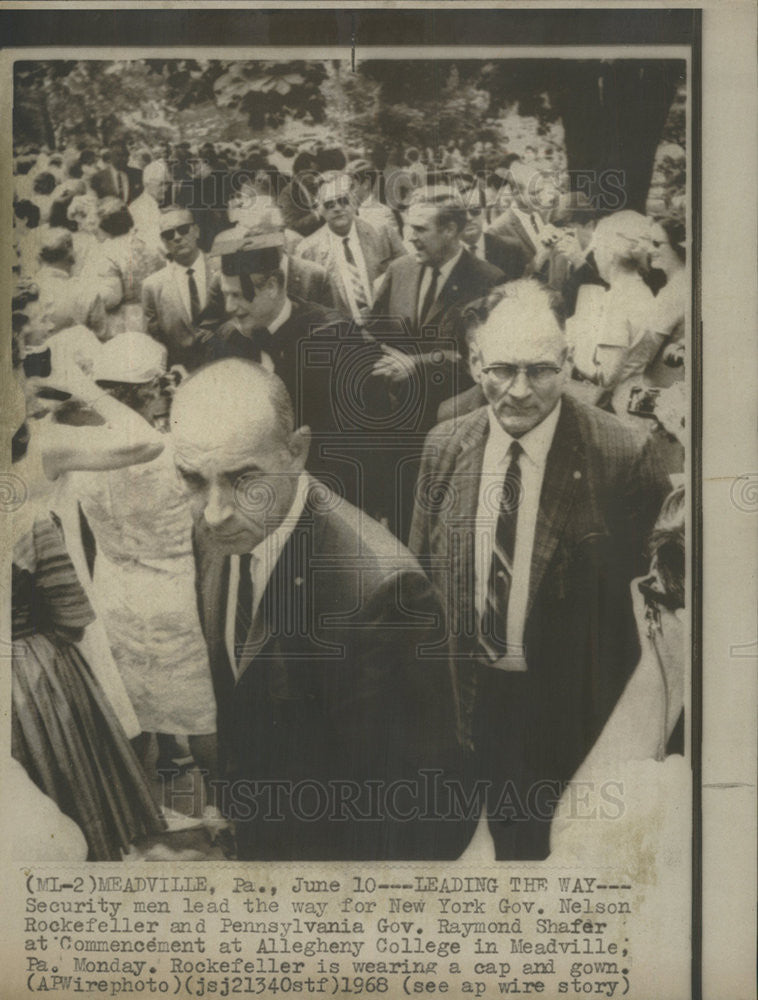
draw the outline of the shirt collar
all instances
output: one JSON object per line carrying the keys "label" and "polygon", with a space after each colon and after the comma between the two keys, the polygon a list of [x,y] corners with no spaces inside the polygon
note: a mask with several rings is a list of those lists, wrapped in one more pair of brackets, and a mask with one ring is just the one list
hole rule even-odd
{"label": "shirt collar", "polygon": [[443,264],[439,266],[438,271],[439,269],[438,289],[442,287],[448,279],[453,269],[460,259],[463,253],[463,245],[461,245],[457,253],[450,259]]}
{"label": "shirt collar", "polygon": [[505,431],[499,423],[492,407],[488,407],[489,427],[489,440],[503,463],[513,441],[518,440],[527,459],[537,467],[544,467],[554,436],[560,414],[562,404],[560,398],[558,403],[548,415],[537,425],[519,438],[515,439]]}
{"label": "shirt collar", "polygon": [[280,312],[277,316],[267,327],[270,333],[274,334],[280,327],[284,325],[290,317],[292,312],[292,303],[289,298],[285,298],[285,302]]}
{"label": "shirt collar", "polygon": [[308,474],[303,471],[298,478],[295,494],[290,509],[274,532],[264,538],[251,552],[253,564],[261,563],[265,568],[268,579],[282,551],[300,518],[305,507],[310,480]]}
{"label": "shirt collar", "polygon": [[177,261],[173,260],[169,263],[179,272],[185,276],[190,267],[192,268],[194,274],[197,274],[200,269],[203,269],[204,274],[205,262],[204,254],[200,251],[194,262],[190,265],[185,266],[178,263]]}
{"label": "shirt collar", "polygon": [[352,245],[357,238],[357,231],[355,221],[353,218],[350,229],[344,236],[339,236],[330,229],[328,231],[332,242],[342,250],[344,244],[344,240],[347,239]]}

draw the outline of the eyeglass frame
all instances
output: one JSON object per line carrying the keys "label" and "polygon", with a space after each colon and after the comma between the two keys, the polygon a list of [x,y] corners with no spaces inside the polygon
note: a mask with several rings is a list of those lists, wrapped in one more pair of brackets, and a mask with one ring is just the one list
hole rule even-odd
{"label": "eyeglass frame", "polygon": [[[515,382],[519,375],[523,373],[529,383],[534,385],[542,381],[546,382],[549,375],[558,375],[564,368],[565,361],[560,365],[548,363],[538,363],[523,365],[515,365],[504,362],[481,366],[481,373],[509,388]],[[492,373],[495,368],[513,369],[513,375],[500,379]]]}
{"label": "eyeglass frame", "polygon": [[330,211],[336,207],[349,207],[352,203],[350,196],[346,194],[338,197],[321,202],[323,209]]}
{"label": "eyeglass frame", "polygon": [[170,228],[160,233],[161,239],[167,243],[171,242],[177,234],[181,237],[187,236],[194,223],[188,222]]}

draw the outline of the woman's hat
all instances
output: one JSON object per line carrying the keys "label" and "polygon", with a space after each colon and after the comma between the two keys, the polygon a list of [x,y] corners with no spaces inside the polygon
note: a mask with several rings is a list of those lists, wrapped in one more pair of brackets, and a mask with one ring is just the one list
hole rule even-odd
{"label": "woman's hat", "polygon": [[93,377],[96,382],[113,382],[137,384],[148,383],[165,373],[167,364],[167,352],[165,347],[146,334],[139,332],[126,332],[118,335],[104,344],[95,361]]}

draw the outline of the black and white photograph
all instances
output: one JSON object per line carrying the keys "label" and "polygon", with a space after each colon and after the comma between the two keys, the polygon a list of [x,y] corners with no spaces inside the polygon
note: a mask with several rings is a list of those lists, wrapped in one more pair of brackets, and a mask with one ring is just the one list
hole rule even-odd
{"label": "black and white photograph", "polygon": [[[567,27],[567,9],[502,11],[360,10],[311,11],[216,10],[206,21],[189,5],[178,11],[101,10],[101,31],[5,51],[12,112],[6,137],[8,342],[4,424],[11,447],[0,500],[9,555],[4,587],[7,739],[3,779],[3,853],[10,870],[24,871],[25,943],[18,956],[20,992],[274,995],[278,992],[585,995],[678,998],[700,995],[702,738],[702,142],[699,10],[617,11]],[[110,952],[183,952],[134,962]]]}

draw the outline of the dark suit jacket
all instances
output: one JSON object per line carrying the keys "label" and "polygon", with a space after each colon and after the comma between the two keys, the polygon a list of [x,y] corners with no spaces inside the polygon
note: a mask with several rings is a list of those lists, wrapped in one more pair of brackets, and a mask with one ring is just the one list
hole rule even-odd
{"label": "dark suit jacket", "polygon": [[[404,337],[420,341],[424,353],[432,352],[432,342],[450,338],[460,344],[460,333],[456,328],[456,321],[462,307],[471,301],[486,296],[491,288],[505,280],[503,272],[487,262],[477,259],[465,249],[434,303],[424,324],[423,330],[419,330],[417,321],[418,295],[424,268],[414,257],[405,256],[391,262],[377,295],[372,312],[373,320],[370,330],[379,341],[394,342],[393,335],[398,328],[397,323],[401,324]],[[423,343],[427,338],[430,342],[428,346]]]}
{"label": "dark suit jacket", "polygon": [[289,256],[287,266],[287,297],[300,299],[315,303],[328,309],[332,309],[336,306],[329,276],[325,268],[316,262],[297,256]]}
{"label": "dark suit jacket", "polygon": [[[628,582],[644,569],[644,543],[671,484],[652,444],[641,447],[636,437],[613,416],[564,397],[543,480],[529,581],[514,581],[513,587],[529,587],[524,639],[527,672],[509,673],[482,665],[476,653],[478,616],[474,603],[474,541],[472,529],[488,427],[487,408],[483,407],[458,421],[441,424],[430,433],[424,450],[409,546],[428,566],[447,612],[451,651],[457,665],[464,740],[473,752],[485,748],[491,758],[508,738],[511,742],[502,764],[500,781],[515,775],[524,788],[546,779],[562,782],[570,778],[593,744],[638,659],[639,651]],[[521,734],[520,742],[512,742],[515,731]]]}
{"label": "dark suit jacket", "polygon": [[398,259],[390,265],[376,299],[367,329],[377,342],[376,353],[380,353],[379,344],[385,343],[413,356],[416,362],[413,378],[401,384],[381,380],[380,388],[374,388],[374,400],[385,429],[383,446],[369,470],[369,494],[382,498],[378,508],[400,539],[407,540],[413,504],[413,490],[425,434],[435,424],[437,411],[442,401],[455,395],[471,384],[461,313],[465,305],[488,294],[491,288],[505,279],[504,274],[492,265],[473,256],[465,248],[432,307],[422,329],[418,327],[416,313],[423,266],[410,256]]}
{"label": "dark suit jacket", "polygon": [[[340,318],[333,310],[329,310],[313,302],[291,297],[291,315],[275,332],[272,340],[265,345],[265,351],[274,363],[275,371],[285,383],[293,403],[297,425],[306,423],[315,431],[331,426],[329,420],[330,400],[320,398],[318,374],[324,366],[309,363],[311,342],[317,346],[322,340],[314,340],[318,331],[340,322]],[[239,357],[258,362],[261,360],[261,343],[242,334],[232,321],[222,322],[213,333],[208,333],[204,342],[205,362],[230,357]],[[327,334],[329,343],[334,339]]]}
{"label": "dark suit jacket", "polygon": [[[422,653],[440,635],[440,609],[430,584],[411,555],[379,525],[321,487],[311,487],[303,514],[286,544],[261,601],[262,639],[256,657],[242,660],[236,681],[228,660],[224,634],[230,561],[211,546],[202,521],[195,530],[200,616],[207,642],[218,707],[218,732],[227,775],[233,781],[225,808],[236,819],[240,858],[312,860],[455,857],[462,845],[453,823],[401,823],[382,807],[380,819],[355,819],[356,811],[368,815],[366,780],[385,783],[400,779],[419,783],[419,768],[447,766],[455,749],[455,714],[449,660]],[[255,782],[317,783],[332,800],[339,784],[361,796],[335,819],[328,814],[304,822],[286,794],[281,797],[281,820],[266,818],[266,789],[249,784]],[[319,813],[316,792],[300,801],[302,812]],[[410,799],[398,797],[398,810],[407,811]],[[259,805],[251,817],[251,800]]]}
{"label": "dark suit jacket", "polygon": [[521,241],[513,237],[507,238],[491,232],[484,232],[484,239],[485,259],[505,274],[505,281],[515,280],[522,277],[526,268],[528,260]]}
{"label": "dark suit jacket", "polygon": [[146,332],[168,348],[168,365],[181,364],[190,372],[204,362],[206,353],[200,328],[213,310],[213,286],[218,274],[218,258],[206,257],[207,279],[207,305],[194,325],[174,280],[173,268],[166,267],[149,276],[142,285],[142,305]]}
{"label": "dark suit jacket", "polygon": [[[92,175],[89,185],[99,198],[110,196],[118,197],[118,192],[110,166]],[[126,200],[127,204],[132,202],[143,191],[142,172],[138,169],[127,166],[123,172],[126,174],[128,190]]]}
{"label": "dark suit jacket", "polygon": [[491,222],[488,231],[509,241],[515,241],[521,246],[525,259],[528,263],[534,256],[536,251],[533,235],[527,231],[519,218],[510,207],[509,208]]}
{"label": "dark suit jacket", "polygon": [[[331,235],[328,227],[324,226],[301,242],[296,249],[296,255],[320,265],[326,270],[331,284],[333,298],[336,308],[346,316],[350,315],[349,301],[342,280],[338,262],[334,259]],[[373,292],[374,283],[386,270],[390,262],[398,253],[386,229],[377,230],[362,219],[356,218],[355,225],[364,258],[368,277],[371,287],[368,291]]]}

